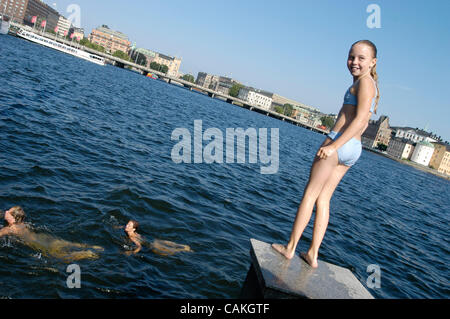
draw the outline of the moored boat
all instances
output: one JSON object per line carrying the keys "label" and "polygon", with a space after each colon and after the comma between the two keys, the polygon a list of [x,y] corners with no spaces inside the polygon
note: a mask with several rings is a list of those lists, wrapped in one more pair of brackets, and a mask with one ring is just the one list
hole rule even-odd
{"label": "moored boat", "polygon": [[148,73],[147,76],[148,77],[154,79],[158,79],[158,76],[157,75],[152,73]]}
{"label": "moored boat", "polygon": [[20,29],[17,34],[17,36],[38,44],[69,54],[100,65],[105,65],[105,59],[97,55],[72,47],[56,41],[29,31],[23,30],[25,29]]}

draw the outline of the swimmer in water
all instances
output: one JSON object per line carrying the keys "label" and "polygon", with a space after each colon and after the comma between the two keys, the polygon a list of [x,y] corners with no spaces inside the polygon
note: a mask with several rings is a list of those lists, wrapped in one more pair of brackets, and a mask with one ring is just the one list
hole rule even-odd
{"label": "swimmer in water", "polygon": [[178,252],[186,251],[189,252],[193,252],[193,250],[187,245],[178,244],[170,241],[162,240],[157,239],[150,243],[146,242],[141,235],[136,232],[137,228],[139,227],[139,223],[134,220],[130,220],[125,227],[125,232],[130,240],[136,245],[135,249],[126,253],[128,255],[138,253],[142,249],[142,245],[145,244],[151,248],[153,252],[165,256],[172,255]]}
{"label": "swimmer in water", "polygon": [[94,259],[99,258],[97,254],[90,250],[75,250],[83,248],[92,249],[100,251],[105,250],[99,246],[92,246],[84,244],[75,243],[59,239],[49,235],[41,233],[35,233],[29,230],[24,221],[26,215],[23,209],[19,206],[15,206],[5,212],[4,219],[8,225],[0,229],[0,237],[5,236],[15,236],[23,240],[25,244],[33,249],[40,251],[45,256],[50,256],[68,262],[86,259]]}

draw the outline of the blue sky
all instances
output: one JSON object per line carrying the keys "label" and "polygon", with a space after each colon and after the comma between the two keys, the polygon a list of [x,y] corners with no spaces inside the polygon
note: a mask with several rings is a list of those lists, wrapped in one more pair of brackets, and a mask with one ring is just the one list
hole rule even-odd
{"label": "blue sky", "polygon": [[[378,69],[381,97],[378,115],[374,115],[373,120],[382,115],[389,115],[391,126],[406,126],[426,128],[450,142],[450,103],[446,94],[450,89],[450,82],[446,73],[450,68],[450,0],[413,1],[409,0],[327,0],[259,1],[249,0],[205,1],[135,0],[127,2],[116,0],[101,1],[83,0],[45,0],[50,5],[56,7],[59,12],[67,17],[66,9],[69,4],[76,3],[81,7],[81,26],[85,28],[86,36],[94,28],[103,24],[128,35],[131,41],[142,47],[182,58],[180,71],[196,75],[200,71],[232,77],[245,84],[270,91],[318,108],[325,113],[338,113],[345,91],[352,84],[352,79],[346,67],[346,60],[350,44],[361,39],[369,39],[378,46]],[[368,29],[366,21],[370,14],[365,9],[371,4],[377,4],[381,10],[381,28]]]}

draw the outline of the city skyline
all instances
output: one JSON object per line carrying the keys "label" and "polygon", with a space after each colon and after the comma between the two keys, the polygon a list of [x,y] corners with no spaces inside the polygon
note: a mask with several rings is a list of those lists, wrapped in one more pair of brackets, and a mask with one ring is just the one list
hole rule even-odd
{"label": "city skyline", "polygon": [[[129,36],[131,42],[140,47],[183,58],[179,71],[197,76],[198,72],[204,72],[231,77],[247,85],[279,94],[317,108],[326,113],[338,113],[344,93],[353,81],[346,67],[348,50],[352,43],[361,39],[369,39],[377,45],[379,53],[377,70],[380,77],[380,98],[379,113],[371,118],[388,115],[392,126],[416,127],[430,131],[450,142],[450,126],[443,120],[450,117],[448,104],[439,93],[449,87],[449,81],[443,74],[443,70],[449,69],[450,42],[448,35],[450,23],[444,15],[450,10],[450,2],[436,1],[429,3],[398,1],[355,1],[343,3],[327,0],[312,2],[284,1],[280,4],[249,1],[242,3],[231,1],[225,3],[198,1],[194,3],[153,1],[134,1],[133,5],[125,6],[117,1],[109,1],[107,7],[101,2],[92,2],[81,0],[77,2],[81,10],[81,24],[87,35],[95,28],[104,24]],[[381,27],[370,29],[366,23],[371,13],[366,10],[371,3],[380,7]],[[66,9],[73,1],[44,1],[68,18]]]}

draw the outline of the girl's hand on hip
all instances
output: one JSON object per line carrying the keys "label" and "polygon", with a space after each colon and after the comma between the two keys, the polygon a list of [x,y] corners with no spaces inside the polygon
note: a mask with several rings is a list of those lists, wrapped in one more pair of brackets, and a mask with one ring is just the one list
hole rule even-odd
{"label": "girl's hand on hip", "polygon": [[322,159],[325,159],[333,154],[336,150],[334,146],[333,145],[329,145],[320,148],[317,154],[318,157]]}

